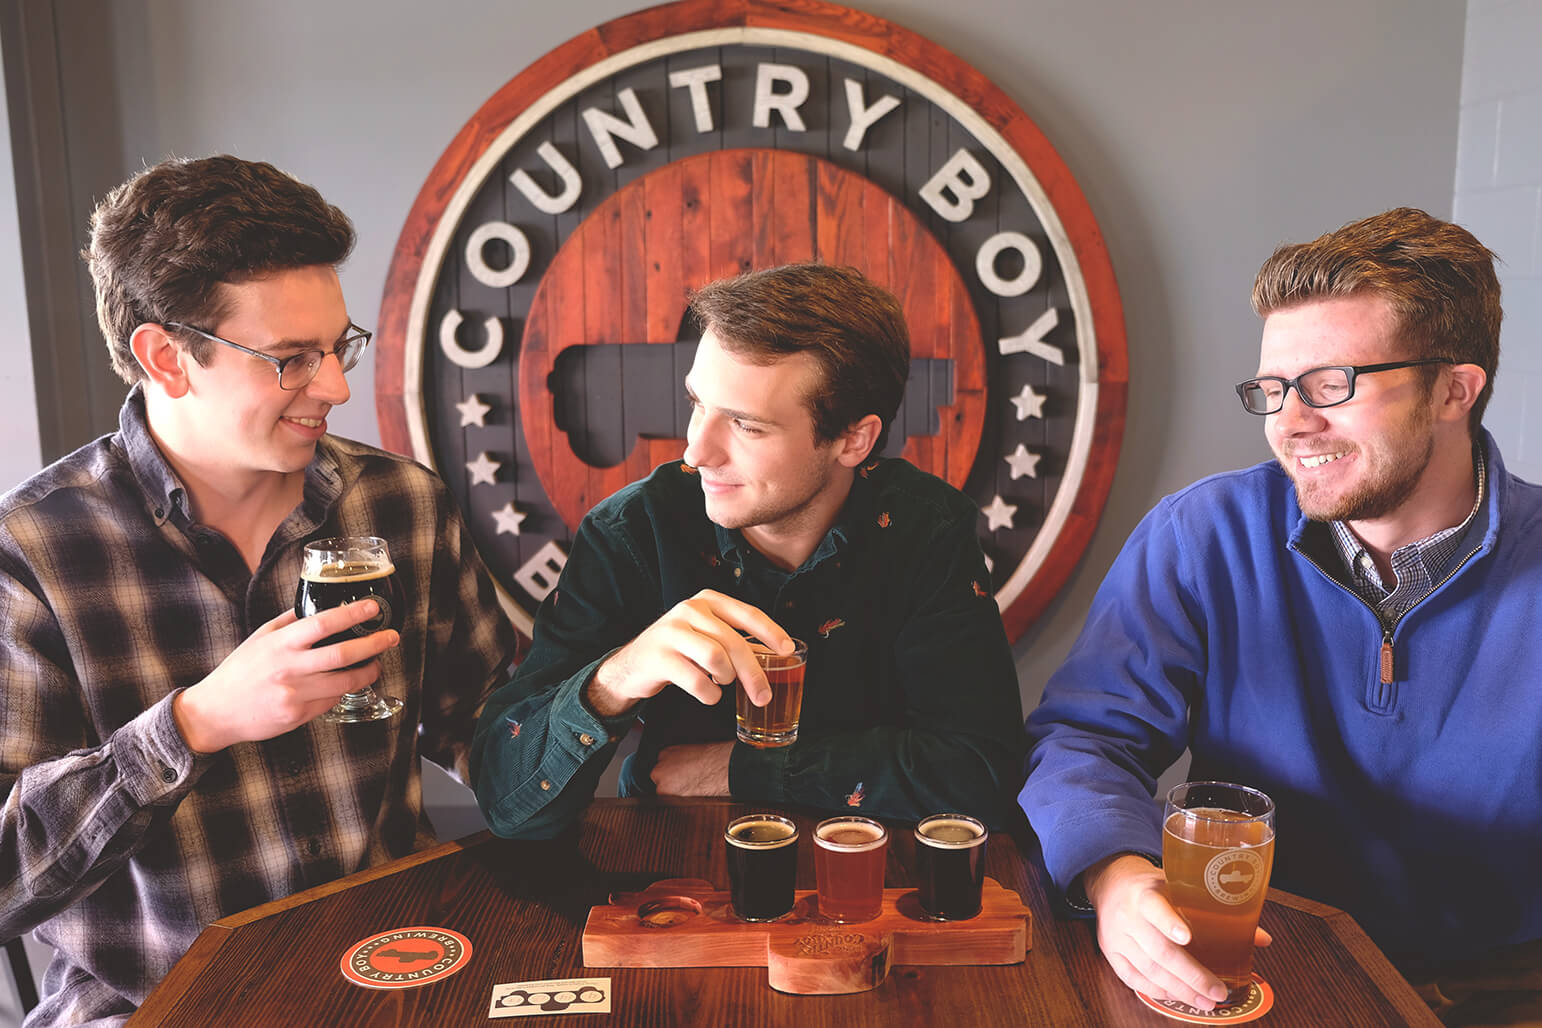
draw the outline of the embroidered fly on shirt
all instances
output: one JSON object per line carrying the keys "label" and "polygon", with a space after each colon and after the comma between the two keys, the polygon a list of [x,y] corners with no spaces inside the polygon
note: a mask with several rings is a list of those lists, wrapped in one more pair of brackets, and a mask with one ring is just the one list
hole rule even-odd
{"label": "embroidered fly on shirt", "polygon": [[826,621],[819,626],[817,630],[819,635],[823,638],[828,639],[831,632],[845,625],[844,620],[839,618],[833,618]]}
{"label": "embroidered fly on shirt", "polygon": [[865,790],[863,782],[859,782],[851,793],[845,796],[845,803],[850,807],[860,807],[865,797]]}
{"label": "embroidered fly on shirt", "polygon": [[522,728],[522,723],[512,717],[508,717],[507,721],[511,738],[516,738],[520,735]]}
{"label": "embroidered fly on shirt", "polygon": [[979,580],[974,580],[972,583],[974,594],[978,597],[987,597],[990,595],[988,590],[982,586]]}
{"label": "embroidered fly on shirt", "polygon": [[878,467],[878,461],[873,462],[860,468],[858,474],[864,479],[868,478],[871,471]]}
{"label": "embroidered fly on shirt", "polygon": [[679,466],[680,470],[684,473],[694,475],[698,473],[697,468],[686,463],[682,462]]}
{"label": "embroidered fly on shirt", "polygon": [[888,511],[884,511],[877,517],[877,523],[880,528],[886,528],[890,526],[891,522],[891,517]]}

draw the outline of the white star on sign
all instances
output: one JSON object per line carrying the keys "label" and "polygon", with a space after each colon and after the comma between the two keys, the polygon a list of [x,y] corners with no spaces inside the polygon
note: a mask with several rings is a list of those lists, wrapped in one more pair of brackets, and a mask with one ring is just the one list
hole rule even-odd
{"label": "white star on sign", "polygon": [[493,409],[488,405],[483,403],[477,394],[470,394],[466,400],[455,405],[461,416],[460,427],[474,426],[485,427],[485,416]]}
{"label": "white star on sign", "polygon": [[501,509],[494,511],[492,515],[497,524],[497,534],[509,533],[519,537],[521,523],[528,515],[515,510],[511,500]]}
{"label": "white star on sign", "polygon": [[994,531],[1000,528],[1014,528],[1013,519],[1018,509],[1016,505],[1006,504],[998,492],[990,504],[980,511],[988,518],[988,530]]}
{"label": "white star on sign", "polygon": [[1018,395],[1010,398],[1011,403],[1017,408],[1016,420],[1021,421],[1029,417],[1043,418],[1043,405],[1048,396],[1036,393],[1030,385],[1024,385]]}
{"label": "white star on sign", "polygon": [[1019,443],[1015,451],[1004,459],[1011,469],[1010,477],[1014,481],[1025,475],[1031,478],[1037,478],[1036,468],[1041,456],[1028,451],[1023,444]]}
{"label": "white star on sign", "polygon": [[465,465],[471,476],[471,484],[495,484],[496,471],[501,467],[501,463],[491,460],[487,452],[483,451],[478,456],[476,460]]}

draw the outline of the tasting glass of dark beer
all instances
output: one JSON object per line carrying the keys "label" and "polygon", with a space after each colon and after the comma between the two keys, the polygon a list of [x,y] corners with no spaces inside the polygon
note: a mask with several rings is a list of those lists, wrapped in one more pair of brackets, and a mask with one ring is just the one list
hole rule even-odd
{"label": "tasting glass of dark beer", "polygon": [[1231,993],[1226,1002],[1239,1002],[1250,987],[1255,935],[1270,876],[1274,847],[1274,803],[1265,793],[1240,785],[1216,782],[1187,782],[1174,787],[1168,794],[1164,813],[1163,864],[1172,903],[1190,925],[1191,941],[1186,948],[1195,959],[1223,981]]}
{"label": "tasting glass of dark beer", "polygon": [[794,906],[798,831],[794,822],[780,815],[761,813],[743,816],[729,823],[724,834],[731,889],[731,903],[734,913],[743,920],[755,922],[772,921],[788,913]]}
{"label": "tasting glass of dark beer", "polygon": [[794,639],[795,650],[790,654],[777,654],[758,639],[748,638],[748,642],[767,678],[771,689],[771,698],[764,707],[755,707],[741,685],[736,692],[737,737],[740,741],[757,748],[771,748],[789,746],[797,739],[808,647],[800,640]]}
{"label": "tasting glass of dark beer", "polygon": [[885,826],[869,818],[853,816],[842,816],[823,821],[815,829],[815,864],[819,914],[823,919],[839,923],[857,923],[875,919],[882,912],[884,875],[889,834]]}
{"label": "tasting glass of dark beer", "polygon": [[988,828],[976,818],[956,813],[931,815],[918,824],[915,830],[920,905],[929,919],[941,921],[970,919],[980,912]]}
{"label": "tasting glass of dark beer", "polygon": [[[316,540],[305,545],[300,580],[296,589],[295,610],[299,618],[359,600],[374,598],[380,608],[377,616],[315,644],[318,648],[399,626],[402,599],[386,541],[377,537],[357,536]],[[403,700],[393,697],[380,698],[369,685],[362,690],[345,694],[336,706],[322,716],[323,720],[346,723],[381,720],[399,713]]]}

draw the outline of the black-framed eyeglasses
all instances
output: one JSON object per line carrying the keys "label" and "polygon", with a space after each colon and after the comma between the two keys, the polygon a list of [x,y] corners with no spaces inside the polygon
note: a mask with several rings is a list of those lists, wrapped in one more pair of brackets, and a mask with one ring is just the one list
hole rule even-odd
{"label": "black-framed eyeglasses", "polygon": [[[318,349],[302,351],[287,357],[281,358],[241,345],[185,323],[177,322],[164,322],[165,328],[187,331],[211,341],[219,343],[273,364],[277,372],[280,388],[289,391],[296,391],[304,388],[315,378],[328,352]],[[338,360],[343,372],[348,372],[357,365],[372,338],[372,333],[350,322],[343,336],[330,351]]]}
{"label": "black-framed eyeglasses", "polygon": [[1390,370],[1433,364],[1453,364],[1457,362],[1447,358],[1430,358],[1353,366],[1326,366],[1309,369],[1291,380],[1269,375],[1239,383],[1235,388],[1244,408],[1249,413],[1262,416],[1276,413],[1282,409],[1287,391],[1294,387],[1303,403],[1314,408],[1324,408],[1339,405],[1353,398],[1357,376]]}

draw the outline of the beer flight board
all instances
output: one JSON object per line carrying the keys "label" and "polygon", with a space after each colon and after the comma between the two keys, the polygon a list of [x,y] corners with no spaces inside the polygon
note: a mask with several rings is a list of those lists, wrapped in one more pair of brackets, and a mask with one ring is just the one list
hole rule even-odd
{"label": "beer flight board", "polygon": [[1018,895],[987,876],[983,884],[981,912],[969,920],[945,922],[925,920],[914,889],[885,889],[882,913],[875,920],[854,924],[831,924],[818,919],[816,892],[798,889],[792,913],[774,922],[751,923],[738,919],[730,908],[730,893],[698,878],[657,881],[641,892],[612,895],[610,904],[591,908],[582,939],[584,964],[589,967],[665,967],[766,966],[771,988],[795,994],[834,994],[867,991],[882,983],[891,965],[976,965],[1020,963],[1031,946],[1031,913]]}

